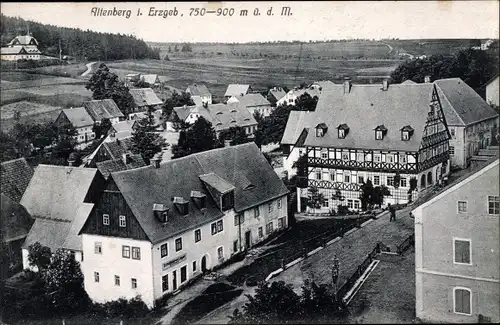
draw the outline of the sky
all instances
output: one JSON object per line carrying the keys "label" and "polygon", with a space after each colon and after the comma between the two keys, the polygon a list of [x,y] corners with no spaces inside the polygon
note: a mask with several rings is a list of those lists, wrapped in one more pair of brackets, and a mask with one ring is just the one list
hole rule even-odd
{"label": "sky", "polygon": [[[413,39],[424,38],[499,38],[499,1],[495,0],[479,1],[293,1],[286,2],[270,1],[240,2],[160,2],[140,3],[136,2],[74,3],[61,3],[39,2],[25,3],[5,2],[1,3],[1,11],[4,15],[22,18],[59,26],[94,30],[101,32],[131,34],[146,41],[159,42],[232,42],[312,40],[363,38],[373,39],[390,38]],[[92,8],[111,10],[126,10],[121,16],[97,16],[92,14]],[[165,17],[158,11],[153,16],[154,10],[167,10],[178,15]],[[281,16],[281,7],[291,7],[291,15]],[[249,11],[246,16],[239,15],[242,9]],[[260,15],[254,15],[254,9],[258,9]],[[272,7],[272,15],[267,15],[268,10]],[[234,8],[233,17],[228,15]],[[218,8],[221,15],[217,16]]]}

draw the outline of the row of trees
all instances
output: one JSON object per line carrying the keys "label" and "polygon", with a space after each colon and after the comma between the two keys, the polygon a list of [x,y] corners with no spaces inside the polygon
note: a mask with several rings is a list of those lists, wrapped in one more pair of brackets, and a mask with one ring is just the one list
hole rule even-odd
{"label": "row of trees", "polygon": [[16,36],[21,35],[26,33],[26,26],[29,26],[29,30],[39,43],[39,48],[41,52],[50,56],[54,56],[59,57],[59,44],[63,54],[68,55],[84,60],[111,60],[134,59],[160,59],[160,49],[150,47],[142,40],[131,35],[104,33],[95,32],[93,31],[47,25],[32,21],[27,21],[21,18],[8,17],[4,15],[0,15],[0,39],[3,46],[9,42]]}

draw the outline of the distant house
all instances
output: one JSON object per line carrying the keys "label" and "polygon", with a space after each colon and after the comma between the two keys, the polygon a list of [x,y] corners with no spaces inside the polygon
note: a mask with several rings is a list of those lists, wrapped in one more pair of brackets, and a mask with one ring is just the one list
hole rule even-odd
{"label": "distant house", "polygon": [[113,99],[106,99],[102,100],[94,100],[82,103],[86,110],[93,119],[95,123],[100,124],[103,119],[109,119],[112,125],[119,122],[119,121],[124,119],[124,116],[116,104]]}
{"label": "distant house", "polygon": [[152,109],[156,110],[160,108],[163,103],[158,97],[154,91],[150,88],[137,88],[135,89],[130,89],[129,91],[132,96],[134,100],[134,107],[133,111],[129,114],[128,118],[133,119],[136,114],[141,112],[145,112],[149,110],[147,109]]}
{"label": "distant house", "polygon": [[241,96],[246,94],[252,91],[252,89],[250,85],[238,84],[230,84],[227,89],[225,93],[224,97],[226,100],[233,96]]}
{"label": "distant house", "polygon": [[206,85],[194,83],[194,84],[189,85],[186,90],[187,91],[185,92],[190,94],[192,99],[196,105],[201,105],[205,103],[210,104],[212,104],[212,95]]}
{"label": "distant house", "polygon": [[242,96],[233,96],[227,100],[227,103],[235,103],[239,102],[243,106],[247,108],[252,115],[257,111],[265,117],[270,115],[272,110],[271,103],[263,96],[259,93],[255,93],[251,94],[247,94]]}
{"label": "distant house", "polygon": [[125,85],[129,87],[134,85],[134,84],[140,80],[140,76],[142,76],[138,73],[133,73],[131,74],[127,74],[125,77]]}
{"label": "distant house", "polygon": [[123,153],[121,158],[117,159],[108,160],[96,163],[96,167],[101,173],[107,180],[111,173],[121,171],[147,166],[144,160],[140,154],[133,154],[129,152],[125,152],[127,153]]}
{"label": "distant house", "polygon": [[40,60],[41,53],[38,48],[38,41],[30,35],[19,36],[15,37],[7,46],[1,48],[1,60],[14,61],[23,59],[30,60]]}
{"label": "distant house", "polygon": [[491,105],[492,104],[498,106],[500,105],[499,102],[499,87],[500,89],[499,81],[499,77],[497,74],[497,76],[490,80],[486,85],[486,102]]}
{"label": "distant house", "polygon": [[3,193],[1,193],[1,209],[0,213],[1,221],[0,223],[1,227],[1,237],[2,241],[0,244],[5,246],[6,251],[5,258],[7,259],[1,262],[6,264],[8,267],[7,274],[1,274],[2,278],[22,269],[22,246],[34,222],[27,210],[20,204],[11,199]]}
{"label": "distant house", "polygon": [[97,163],[105,161],[110,160],[122,159],[123,155],[132,151],[133,143],[132,138],[133,137],[129,136],[124,138],[118,139],[119,138],[114,139],[110,137],[109,141],[105,141],[101,144],[92,160],[89,164],[90,167],[95,167]]}
{"label": "distant house", "polygon": [[288,105],[295,106],[296,104],[297,99],[301,96],[306,93],[310,95],[312,97],[318,97],[318,99],[321,94],[324,87],[318,84],[312,84],[312,85],[308,87],[302,88],[297,87],[291,90],[283,97],[279,100],[277,102],[277,106],[282,106],[282,105],[286,106]]}
{"label": "distant house", "polygon": [[494,41],[490,39],[488,40],[487,40],[481,43],[481,50],[488,50],[490,47],[494,42]]}
{"label": "distant house", "polygon": [[47,165],[37,165],[32,179],[20,202],[35,220],[33,225],[22,247],[23,265],[25,269],[37,269],[29,264],[28,257],[28,247],[36,242],[51,249],[53,253],[60,248],[64,249],[74,254],[76,260],[83,264],[84,260],[81,242],[78,232],[90,213],[104,184],[105,180],[97,169]]}
{"label": "distant house", "polygon": [[276,106],[277,102],[286,95],[286,93],[283,88],[279,87],[274,87],[269,90],[267,95],[267,99],[271,104],[271,106]]}
{"label": "distant house", "polygon": [[1,192],[9,198],[15,202],[19,203],[34,173],[33,169],[27,162],[25,158],[20,158],[12,160],[3,162],[0,165],[1,179]]}
{"label": "distant house", "polygon": [[140,75],[140,80],[154,87],[159,86],[161,83],[158,75],[156,74],[144,74]]}
{"label": "distant house", "polygon": [[61,127],[69,125],[73,126],[76,130],[77,134],[75,137],[78,143],[81,143],[91,141],[95,139],[95,134],[92,130],[94,125],[94,121],[91,115],[87,111],[84,107],[79,107],[77,108],[63,109],[54,123]]}
{"label": "distant house", "polygon": [[112,126],[108,132],[108,136],[109,135],[113,134],[114,137],[117,134],[123,134],[127,133],[129,137],[131,135],[132,135],[133,131],[137,129],[137,120],[126,120],[113,124]]}
{"label": "distant house", "polygon": [[257,129],[257,122],[251,113],[240,102],[235,103],[223,104],[224,103],[199,106],[194,105],[192,106],[174,107],[174,112],[179,119],[187,123],[191,124],[195,123],[200,116],[203,116],[207,121],[211,122],[218,136],[222,130],[228,130],[229,128],[238,126],[243,128],[248,136],[252,136]]}

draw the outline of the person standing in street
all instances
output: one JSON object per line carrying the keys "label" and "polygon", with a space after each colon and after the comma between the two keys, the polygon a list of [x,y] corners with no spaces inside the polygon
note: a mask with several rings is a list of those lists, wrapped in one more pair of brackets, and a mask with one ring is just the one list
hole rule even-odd
{"label": "person standing in street", "polygon": [[390,214],[390,221],[396,220],[396,212],[394,207],[389,203],[388,202],[388,207]]}

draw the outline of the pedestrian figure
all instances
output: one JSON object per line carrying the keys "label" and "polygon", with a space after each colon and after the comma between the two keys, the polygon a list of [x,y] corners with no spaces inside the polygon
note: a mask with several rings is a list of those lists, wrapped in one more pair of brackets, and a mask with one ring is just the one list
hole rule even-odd
{"label": "pedestrian figure", "polygon": [[390,221],[396,220],[396,212],[394,207],[389,203],[388,202],[388,207],[390,214]]}

